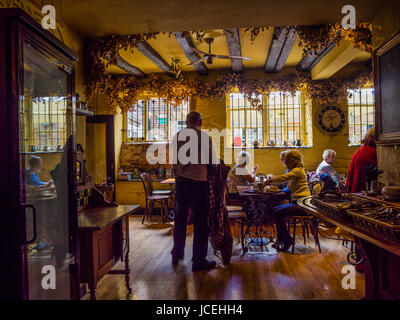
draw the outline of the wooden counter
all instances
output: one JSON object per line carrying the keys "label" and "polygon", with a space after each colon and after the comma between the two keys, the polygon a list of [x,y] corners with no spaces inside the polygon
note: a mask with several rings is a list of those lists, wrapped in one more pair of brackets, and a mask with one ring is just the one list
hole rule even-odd
{"label": "wooden counter", "polygon": [[[96,287],[99,280],[106,274],[124,274],[128,292],[131,292],[129,281],[129,252],[130,248],[129,241],[129,215],[139,210],[140,205],[117,205],[119,206],[96,207],[84,210],[78,213],[78,225],[80,265],[80,279],[81,283],[88,283],[90,291],[90,298],[95,301],[96,295]],[[124,261],[125,258],[125,270],[110,270],[119,260]]]}
{"label": "wooden counter", "polygon": [[116,222],[121,219],[126,215],[136,212],[140,207],[139,205],[119,205],[115,207],[98,207],[87,209],[78,213],[78,225],[80,229],[102,229]]}
{"label": "wooden counter", "polygon": [[[337,220],[320,212],[311,202],[313,196],[299,199],[297,204],[310,214],[311,214],[331,224],[338,226],[343,230],[354,235],[357,247],[364,261],[365,277],[365,299],[369,300],[382,299],[400,299],[400,243],[387,238],[348,222]],[[369,200],[375,200],[370,198]]]}

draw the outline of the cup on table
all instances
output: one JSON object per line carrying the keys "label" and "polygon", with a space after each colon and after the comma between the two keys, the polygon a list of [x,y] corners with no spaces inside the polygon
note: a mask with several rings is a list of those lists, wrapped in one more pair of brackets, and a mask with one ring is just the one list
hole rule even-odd
{"label": "cup on table", "polygon": [[263,190],[263,183],[255,183],[253,187],[253,190],[257,192],[262,192]]}

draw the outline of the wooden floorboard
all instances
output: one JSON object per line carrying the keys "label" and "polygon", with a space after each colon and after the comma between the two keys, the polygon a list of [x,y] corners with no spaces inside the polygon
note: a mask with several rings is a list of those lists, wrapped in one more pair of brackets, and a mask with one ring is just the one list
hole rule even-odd
{"label": "wooden floorboard", "polygon": [[[342,279],[341,269],[346,263],[346,256],[349,249],[342,246],[340,241],[320,238],[322,253],[319,253],[312,238],[304,245],[302,235],[298,235],[295,253],[277,253],[274,249],[269,247],[268,251],[261,252],[255,249],[250,251],[241,259],[241,245],[235,244],[231,265],[224,266],[218,258],[214,257],[210,247],[208,259],[215,259],[218,263],[218,268],[207,272],[191,273],[191,256],[193,233],[189,227],[184,261],[174,268],[171,264],[172,232],[172,225],[162,225],[156,222],[158,217],[154,217],[154,223],[146,222],[142,225],[140,216],[130,216],[131,247],[130,260],[132,294],[128,297],[123,275],[106,275],[99,283],[97,289],[97,300],[128,299],[234,299],[252,300],[301,299],[361,299],[364,295],[364,275],[357,272],[356,281],[356,289],[344,290],[341,285]],[[124,265],[120,263],[114,268],[120,268]]]}

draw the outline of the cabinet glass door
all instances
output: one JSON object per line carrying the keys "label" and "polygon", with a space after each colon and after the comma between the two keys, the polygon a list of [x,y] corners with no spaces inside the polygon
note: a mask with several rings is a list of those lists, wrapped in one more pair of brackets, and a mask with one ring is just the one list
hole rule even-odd
{"label": "cabinet glass door", "polygon": [[70,160],[73,149],[67,146],[73,146],[73,116],[70,92],[71,76],[66,67],[56,58],[47,54],[45,50],[29,40],[25,40],[23,46],[23,68],[24,90],[23,95],[20,100],[19,114],[20,132],[20,163],[22,175],[21,188],[21,203],[25,203],[26,213],[26,237],[25,254],[27,262],[27,282],[29,289],[29,299],[71,299],[71,291],[74,275],[71,266],[75,264],[75,258],[76,247],[74,243],[73,228],[70,216],[76,214],[74,208],[70,206],[71,186],[70,176],[68,168],[72,170]]}

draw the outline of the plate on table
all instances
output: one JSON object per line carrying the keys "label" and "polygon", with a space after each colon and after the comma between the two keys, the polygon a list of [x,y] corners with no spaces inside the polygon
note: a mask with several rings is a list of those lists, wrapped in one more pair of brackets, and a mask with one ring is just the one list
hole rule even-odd
{"label": "plate on table", "polygon": [[246,193],[263,193],[258,191],[257,191],[252,188],[251,189],[245,190],[243,191]]}
{"label": "plate on table", "polygon": [[253,189],[250,189],[243,191],[247,193],[265,194],[271,194],[278,193],[281,191],[279,190],[268,190],[258,191]]}

